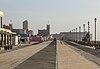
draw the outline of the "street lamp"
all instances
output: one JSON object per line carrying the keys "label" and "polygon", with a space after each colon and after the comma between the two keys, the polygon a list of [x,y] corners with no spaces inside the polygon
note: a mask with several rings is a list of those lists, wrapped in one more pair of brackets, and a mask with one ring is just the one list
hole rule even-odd
{"label": "street lamp", "polygon": [[83,34],[84,32],[83,37],[85,37],[85,24],[83,24]]}
{"label": "street lamp", "polygon": [[76,29],[76,43],[77,41],[77,27]]}
{"label": "street lamp", "polygon": [[73,41],[75,41],[75,29],[73,29]]}
{"label": "street lamp", "polygon": [[95,19],[95,48],[96,46],[96,21],[97,19],[95,17],[94,21]]}
{"label": "street lamp", "polygon": [[88,43],[90,43],[90,22],[88,20],[88,40],[89,38]]}
{"label": "street lamp", "polygon": [[89,26],[90,22],[88,20],[88,33],[90,33],[90,27]]}
{"label": "street lamp", "polygon": [[70,35],[71,37],[70,38],[72,42],[72,34],[73,30],[72,29]]}
{"label": "street lamp", "polygon": [[[1,22],[1,29],[2,27],[2,18],[4,14],[1,10],[0,12],[0,16]],[[1,36],[1,47],[3,44],[2,45],[3,39],[3,34],[1,34],[0,38]]]}
{"label": "street lamp", "polygon": [[71,40],[71,32],[70,30],[70,35],[68,36],[70,36],[69,40]]}
{"label": "street lamp", "polygon": [[71,30],[71,41],[73,41],[73,30]]}
{"label": "street lamp", "polygon": [[1,11],[0,11],[1,23],[1,29],[2,27],[2,16],[5,14]]}
{"label": "street lamp", "polygon": [[81,26],[79,26],[79,41],[81,41]]}

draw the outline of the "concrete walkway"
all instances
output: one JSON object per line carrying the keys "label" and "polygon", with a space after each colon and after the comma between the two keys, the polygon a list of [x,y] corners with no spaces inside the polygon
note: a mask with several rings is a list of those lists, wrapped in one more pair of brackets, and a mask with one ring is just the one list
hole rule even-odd
{"label": "concrete walkway", "polygon": [[66,45],[63,43],[61,44],[59,40],[57,43],[57,56],[58,62],[57,60],[58,65],[57,63],[58,69],[100,69],[96,64],[88,60],[84,57],[80,55],[80,54],[76,52],[68,46],[70,46],[71,45]]}
{"label": "concrete walkway", "polygon": [[2,49],[0,46],[0,54],[12,51],[22,48],[33,45],[37,44],[39,44],[35,42],[31,42],[29,45],[28,43],[17,45],[13,46],[12,49],[6,50],[4,50],[4,46]]}
{"label": "concrete walkway", "polygon": [[53,43],[49,43],[51,44],[49,45],[37,53],[32,56],[22,63],[13,69],[55,69],[56,67],[56,47],[55,42],[51,42]]}
{"label": "concrete walkway", "polygon": [[[84,57],[82,56],[70,47],[71,46],[67,44],[66,46],[63,42],[61,45],[60,41],[57,41],[57,46],[53,45],[55,44],[51,44],[50,45],[51,41],[47,41],[47,42],[40,43],[40,44],[27,47],[20,49],[5,53],[1,54],[0,55],[0,69],[56,69],[54,68],[59,69],[100,69],[99,66],[92,62],[88,60]],[[26,67],[24,68],[21,67]]]}
{"label": "concrete walkway", "polygon": [[27,59],[33,55],[41,50],[47,46],[52,42],[50,41],[46,42],[44,42],[37,45],[35,45],[27,47],[20,49],[16,50],[6,53],[0,54],[0,69],[12,69]]}

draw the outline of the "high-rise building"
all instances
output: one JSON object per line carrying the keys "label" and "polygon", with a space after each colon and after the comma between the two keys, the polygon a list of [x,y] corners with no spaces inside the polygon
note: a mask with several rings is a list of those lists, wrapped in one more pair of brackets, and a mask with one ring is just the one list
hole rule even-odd
{"label": "high-rise building", "polygon": [[47,25],[47,30],[49,36],[50,34],[50,25]]}
{"label": "high-rise building", "polygon": [[23,33],[26,34],[28,33],[28,21],[26,19],[23,23]]}
{"label": "high-rise building", "polygon": [[43,37],[44,38],[46,39],[44,40],[48,40],[50,37],[50,25],[48,25],[47,24],[46,29],[45,29],[40,30],[39,28],[38,33],[38,35]]}

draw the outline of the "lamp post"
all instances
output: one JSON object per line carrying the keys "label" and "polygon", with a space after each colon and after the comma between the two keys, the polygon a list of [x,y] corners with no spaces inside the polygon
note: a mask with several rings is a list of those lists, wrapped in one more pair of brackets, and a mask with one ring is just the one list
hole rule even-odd
{"label": "lamp post", "polygon": [[89,27],[90,23],[88,20],[88,33],[90,33],[90,25]]}
{"label": "lamp post", "polygon": [[90,43],[90,22],[88,20],[88,39],[89,39],[88,43]]}
{"label": "lamp post", "polygon": [[72,31],[72,41],[74,41],[74,28]]}
{"label": "lamp post", "polygon": [[[0,12],[0,16],[1,22],[1,29],[2,27],[2,18],[4,14],[1,10]],[[1,47],[3,44],[2,45],[3,41],[3,34],[1,34],[0,38],[1,36]]]}
{"label": "lamp post", "polygon": [[71,32],[70,30],[70,35],[68,36],[70,36],[69,40],[71,40]]}
{"label": "lamp post", "polygon": [[81,41],[81,26],[79,26],[79,41]]}
{"label": "lamp post", "polygon": [[72,41],[74,41],[74,30],[72,30]]}
{"label": "lamp post", "polygon": [[71,36],[71,41],[73,41],[73,31],[72,29]]}
{"label": "lamp post", "polygon": [[77,27],[76,29],[76,43],[77,41]]}
{"label": "lamp post", "polygon": [[95,19],[95,48],[96,46],[96,21],[97,19],[95,17],[94,21]]}
{"label": "lamp post", "polygon": [[85,24],[83,24],[83,34],[84,32],[83,37],[85,37]]}
{"label": "lamp post", "polygon": [[2,16],[5,14],[1,11],[0,11],[1,23],[1,29],[2,27]]}
{"label": "lamp post", "polygon": [[73,38],[72,33],[73,31],[71,29],[70,35],[70,39],[72,42],[72,36]]}
{"label": "lamp post", "polygon": [[75,39],[75,29],[73,29],[73,34],[72,32],[73,36],[73,42]]}

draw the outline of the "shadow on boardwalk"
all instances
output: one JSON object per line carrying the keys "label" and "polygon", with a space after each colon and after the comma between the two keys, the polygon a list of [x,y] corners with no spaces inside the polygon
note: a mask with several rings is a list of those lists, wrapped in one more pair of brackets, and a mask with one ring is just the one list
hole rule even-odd
{"label": "shadow on boardwalk", "polygon": [[34,55],[32,56],[28,59],[13,69],[56,69],[56,43],[54,40],[52,43],[40,51]]}

